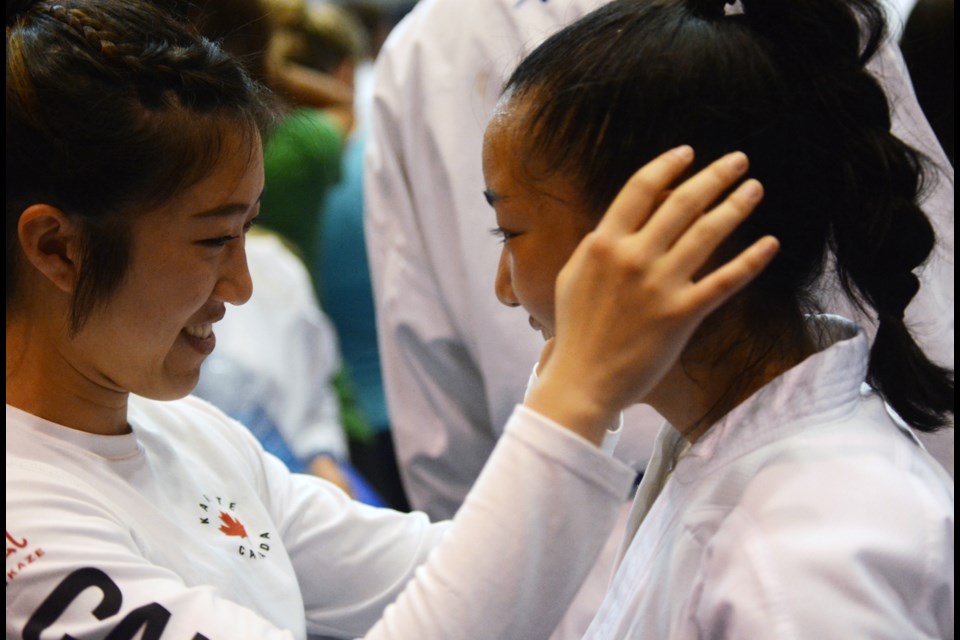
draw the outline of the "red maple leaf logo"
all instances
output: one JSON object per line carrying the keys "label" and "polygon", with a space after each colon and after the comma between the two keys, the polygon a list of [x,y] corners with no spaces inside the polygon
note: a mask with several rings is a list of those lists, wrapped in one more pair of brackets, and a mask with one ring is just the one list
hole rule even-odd
{"label": "red maple leaf logo", "polygon": [[224,524],[218,529],[227,536],[232,536],[236,537],[247,538],[247,533],[242,523],[235,519],[225,512],[220,512],[220,519]]}

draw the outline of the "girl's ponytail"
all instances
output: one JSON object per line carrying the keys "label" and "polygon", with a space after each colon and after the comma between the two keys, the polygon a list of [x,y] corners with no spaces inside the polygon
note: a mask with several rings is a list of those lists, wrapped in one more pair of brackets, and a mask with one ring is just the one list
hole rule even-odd
{"label": "girl's ponytail", "polygon": [[798,95],[812,114],[818,114],[824,131],[821,140],[830,140],[831,146],[823,156],[836,182],[835,194],[840,198],[830,215],[830,242],[840,283],[855,305],[872,308],[879,325],[870,356],[868,380],[905,421],[922,431],[933,431],[944,425],[954,410],[953,372],[935,364],[922,352],[904,321],[904,311],[920,287],[915,271],[929,256],[936,243],[934,229],[917,202],[924,185],[924,159],[890,132],[889,106],[882,89],[864,67],[886,36],[883,12],[875,3],[862,0],[808,0],[784,3],[773,0],[744,0],[744,21],[766,38],[781,66],[801,89]]}

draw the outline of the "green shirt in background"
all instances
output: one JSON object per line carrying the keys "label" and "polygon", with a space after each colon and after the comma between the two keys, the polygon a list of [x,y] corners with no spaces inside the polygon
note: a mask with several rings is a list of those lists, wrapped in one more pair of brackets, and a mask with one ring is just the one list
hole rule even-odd
{"label": "green shirt in background", "polygon": [[[281,121],[271,133],[264,147],[265,189],[261,202],[261,216],[257,221],[265,228],[276,232],[300,257],[308,269],[315,288],[321,280],[315,270],[319,264],[318,243],[322,206],[325,196],[341,179],[341,166],[345,145],[345,133],[337,122],[323,111],[310,108],[302,108],[293,111]],[[355,442],[367,442],[371,436],[370,428],[357,403],[355,386],[345,369],[333,381],[339,397],[342,420],[349,439]]]}
{"label": "green shirt in background", "polygon": [[315,283],[319,280],[313,272],[318,261],[316,256],[321,206],[327,193],[341,179],[341,165],[345,142],[345,133],[336,121],[321,110],[302,108],[292,112],[274,129],[266,143],[264,151],[265,173],[265,189],[261,203],[261,217],[258,222],[279,234],[290,243],[310,270]]}

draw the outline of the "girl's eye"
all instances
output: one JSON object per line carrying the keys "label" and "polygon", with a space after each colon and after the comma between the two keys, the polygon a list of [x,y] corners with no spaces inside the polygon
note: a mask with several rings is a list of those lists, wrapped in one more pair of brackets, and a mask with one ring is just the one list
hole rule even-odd
{"label": "girl's eye", "polygon": [[501,243],[504,243],[515,237],[520,234],[508,230],[498,226],[494,228],[490,229],[490,233],[499,239]]}

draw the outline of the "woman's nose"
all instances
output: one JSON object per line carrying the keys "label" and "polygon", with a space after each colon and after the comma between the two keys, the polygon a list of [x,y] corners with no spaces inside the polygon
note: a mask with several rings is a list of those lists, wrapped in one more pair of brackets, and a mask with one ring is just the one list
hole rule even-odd
{"label": "woman's nose", "polygon": [[229,248],[231,253],[228,257],[216,289],[215,295],[220,300],[235,305],[242,305],[250,299],[253,289],[253,285],[243,244]]}

